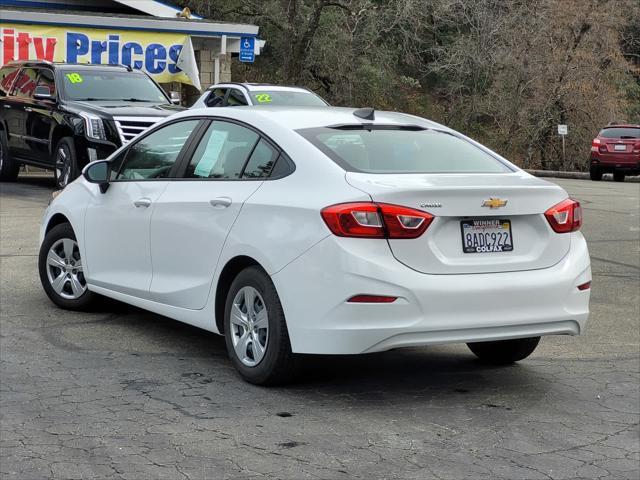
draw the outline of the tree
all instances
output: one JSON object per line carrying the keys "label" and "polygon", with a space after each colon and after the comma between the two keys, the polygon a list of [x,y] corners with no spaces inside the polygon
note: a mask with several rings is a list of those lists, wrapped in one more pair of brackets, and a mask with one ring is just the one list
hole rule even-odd
{"label": "tree", "polygon": [[[586,169],[591,140],[602,126],[613,120],[640,120],[640,4],[633,0],[218,0],[184,0],[204,17],[257,24],[268,45],[254,64],[234,64],[235,79],[304,85],[314,90],[336,105],[369,106],[423,115],[456,128],[486,144],[524,167]],[[555,128],[560,123],[568,123],[567,160],[562,166],[561,144]]]}

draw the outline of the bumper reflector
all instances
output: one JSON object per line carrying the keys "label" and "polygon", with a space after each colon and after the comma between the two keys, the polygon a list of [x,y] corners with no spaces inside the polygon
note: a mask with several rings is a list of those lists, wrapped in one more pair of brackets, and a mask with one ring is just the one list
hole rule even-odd
{"label": "bumper reflector", "polygon": [[373,295],[363,294],[359,294],[361,295],[356,295],[347,300],[348,303],[393,303],[398,297],[390,296]]}
{"label": "bumper reflector", "polygon": [[578,285],[577,289],[583,291],[589,289],[590,289],[591,281],[584,283],[580,285]]}

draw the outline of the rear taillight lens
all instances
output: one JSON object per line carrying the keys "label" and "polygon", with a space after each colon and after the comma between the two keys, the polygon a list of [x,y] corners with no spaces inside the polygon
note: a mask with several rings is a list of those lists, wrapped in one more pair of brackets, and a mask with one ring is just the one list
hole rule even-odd
{"label": "rear taillight lens", "polygon": [[560,233],[567,233],[579,230],[582,224],[582,209],[580,203],[574,200],[569,198],[548,209],[545,213],[545,215],[550,225],[555,232]]}
{"label": "rear taillight lens", "polygon": [[607,152],[607,148],[606,144],[603,144],[599,138],[595,138],[594,140],[593,138],[592,144],[591,151]]}
{"label": "rear taillight lens", "polygon": [[329,228],[335,235],[343,237],[374,238],[405,239],[412,239],[421,236],[430,224],[434,217],[426,212],[396,205],[368,202],[358,202],[333,205],[325,208],[321,211],[322,217]]}

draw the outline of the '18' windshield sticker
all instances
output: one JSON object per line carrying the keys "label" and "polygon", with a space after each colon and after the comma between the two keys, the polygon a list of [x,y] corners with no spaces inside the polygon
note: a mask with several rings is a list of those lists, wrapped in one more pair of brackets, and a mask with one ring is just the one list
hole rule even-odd
{"label": "'18' windshield sticker", "polygon": [[272,100],[270,94],[264,93],[260,94],[256,94],[255,96],[256,100],[260,103],[271,103]]}
{"label": "'18' windshield sticker", "polygon": [[65,75],[72,84],[81,83],[83,82],[83,79],[81,75],[77,73],[70,73]]}

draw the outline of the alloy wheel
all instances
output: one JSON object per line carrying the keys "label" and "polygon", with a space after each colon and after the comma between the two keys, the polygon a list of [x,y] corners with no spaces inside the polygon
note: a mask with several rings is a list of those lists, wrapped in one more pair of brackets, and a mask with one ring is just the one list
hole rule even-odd
{"label": "alloy wheel", "polygon": [[64,238],[55,242],[48,251],[46,262],[47,277],[54,291],[62,298],[72,300],[77,299],[83,295],[87,288],[86,281],[84,276],[82,263],[77,242],[68,238]]}
{"label": "alloy wheel", "polygon": [[56,170],[56,179],[59,187],[64,188],[68,184],[71,171],[71,155],[69,149],[66,145],[60,145],[56,154],[55,168]]}
{"label": "alloy wheel", "polygon": [[269,330],[268,319],[268,314],[265,302],[259,292],[251,286],[247,286],[240,289],[234,298],[230,316],[231,338],[235,354],[244,365],[251,367],[257,366],[264,357],[267,347]]}

